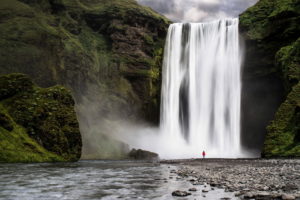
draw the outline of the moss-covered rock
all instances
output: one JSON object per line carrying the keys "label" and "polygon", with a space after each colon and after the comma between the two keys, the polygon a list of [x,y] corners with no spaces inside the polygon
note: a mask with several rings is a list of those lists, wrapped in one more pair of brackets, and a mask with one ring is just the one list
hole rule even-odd
{"label": "moss-covered rock", "polygon": [[[143,120],[157,124],[159,117],[160,85],[160,74],[162,63],[163,47],[169,21],[149,8],[141,6],[134,0],[0,0],[0,74],[15,73],[24,73],[29,75],[39,86],[48,87],[59,84],[71,89],[76,101],[77,109],[85,145],[98,137],[93,137],[94,131],[91,131],[92,118],[86,115],[92,115],[85,110],[93,110],[95,118],[99,120],[121,118],[131,120]],[[41,126],[38,130],[50,128],[55,131],[57,124],[52,127]],[[29,121],[21,121],[26,125]],[[103,129],[98,131],[103,134]],[[18,113],[13,112],[18,117]],[[95,149],[96,153],[100,149]]]}
{"label": "moss-covered rock", "polygon": [[[43,0],[39,1],[33,0],[1,0],[0,5],[0,73],[22,72],[31,76],[38,85],[48,87],[58,83],[71,88],[78,103],[81,103],[81,96],[95,98],[94,92],[90,88],[96,89],[104,94],[97,98],[104,96],[115,99],[116,104],[126,104],[131,110],[131,117],[143,118],[151,122],[158,122],[158,106],[160,86],[159,75],[161,68],[162,50],[169,21],[149,8],[138,5],[135,0]],[[123,90],[124,84],[130,86]],[[110,105],[103,105],[102,108]]]}
{"label": "moss-covered rock", "polygon": [[295,156],[300,157],[300,83],[298,83],[292,90],[285,101],[280,107],[276,113],[275,118],[267,128],[268,133],[266,137],[263,154],[267,157],[276,156],[282,157],[287,156],[291,157]]}
{"label": "moss-covered rock", "polygon": [[45,89],[38,87],[32,83],[28,76],[21,74],[8,74],[10,75],[0,76],[0,142],[0,162],[41,162],[64,161],[78,161],[81,155],[82,142],[78,123],[74,109],[74,101],[69,91],[63,87],[57,86]]}
{"label": "moss-covered rock", "polygon": [[0,0],[0,74],[15,73],[24,73],[29,75],[39,86],[48,87],[58,84],[65,86],[71,90],[77,103],[79,120],[82,128],[83,137],[92,138],[89,134],[95,134],[90,129],[90,118],[86,118],[85,110],[93,109],[99,114],[94,116],[100,118],[121,118],[131,120],[140,120],[157,124],[159,120],[160,78],[164,41],[168,26],[170,22],[166,19],[149,8],[141,6],[134,0]]}
{"label": "moss-covered rock", "polygon": [[[247,45],[246,58],[246,64],[244,73],[245,89],[249,93],[245,95],[247,98],[252,97],[251,101],[262,106],[254,107],[247,105],[243,106],[251,108],[255,115],[249,115],[248,118],[252,117],[253,125],[252,131],[256,131],[254,123],[262,124],[261,128],[265,128],[269,124],[265,141],[263,148],[263,156],[269,157],[276,156],[299,156],[300,143],[299,142],[299,103],[300,93],[299,89],[300,71],[300,25],[300,2],[295,0],[260,0],[256,5],[250,8],[240,16],[241,29]],[[257,85],[258,87],[251,91],[252,85]],[[261,135],[260,138],[264,136],[263,132],[257,133]],[[252,137],[256,133],[247,133]],[[262,107],[268,108],[266,111]],[[263,120],[260,116],[264,116]]]}

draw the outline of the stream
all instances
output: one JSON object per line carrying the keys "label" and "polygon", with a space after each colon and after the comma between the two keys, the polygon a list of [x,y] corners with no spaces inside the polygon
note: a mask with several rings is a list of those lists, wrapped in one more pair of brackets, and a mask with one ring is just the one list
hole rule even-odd
{"label": "stream", "polygon": [[[177,170],[176,166],[164,164],[124,161],[82,161],[75,163],[57,163],[35,164],[0,164],[0,200],[57,200],[57,199],[64,200],[80,200],[85,199],[92,200],[101,199],[105,200],[124,199],[128,200],[135,199],[193,199],[199,199],[214,200],[226,197],[236,199],[233,193],[226,193],[221,189],[212,190],[208,193],[202,193],[204,186],[198,185],[194,186],[188,181],[180,178],[175,174],[170,171]],[[187,191],[191,188],[195,188],[198,190],[187,197],[173,197],[172,192],[176,190],[182,190]]]}

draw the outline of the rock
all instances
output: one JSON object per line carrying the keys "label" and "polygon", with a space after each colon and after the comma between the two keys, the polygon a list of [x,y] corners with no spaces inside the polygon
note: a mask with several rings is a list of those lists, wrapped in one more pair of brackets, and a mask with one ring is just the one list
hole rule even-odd
{"label": "rock", "polygon": [[232,199],[228,197],[225,197],[221,198],[221,200],[230,200]]}
{"label": "rock", "polygon": [[[82,141],[74,105],[75,103],[70,91],[61,86],[56,86],[48,88],[40,88],[33,83],[29,77],[23,74],[11,74],[0,76],[0,126],[8,131],[0,131],[0,162],[48,162],[71,161],[77,161],[81,158]],[[14,149],[13,152],[3,147],[3,143],[10,143],[10,148]],[[53,111],[53,107],[58,108]]]}
{"label": "rock", "polygon": [[271,195],[271,194],[267,192],[260,192],[258,193],[254,196],[258,199],[266,199],[272,196]]}
{"label": "rock", "polygon": [[235,192],[234,196],[235,195],[237,197],[242,195],[242,192]]}
{"label": "rock", "polygon": [[190,188],[189,191],[194,192],[198,191],[197,190],[196,188]]}
{"label": "rock", "polygon": [[216,187],[218,184],[214,182],[213,182],[209,184],[213,187]]}
{"label": "rock", "polygon": [[206,193],[210,191],[208,189],[204,189],[203,188],[202,192]]}
{"label": "rock", "polygon": [[12,131],[14,127],[13,126],[12,122],[11,121],[7,115],[3,113],[0,113],[0,127],[2,127],[7,130],[10,131]]}
{"label": "rock", "polygon": [[264,187],[263,188],[264,191],[268,191],[270,188],[266,186]]}
{"label": "rock", "polygon": [[202,185],[202,183],[195,181],[197,182],[194,182],[191,184],[195,186],[196,185]]}
{"label": "rock", "polygon": [[288,183],[282,187],[283,190],[289,192],[289,191],[298,190],[298,186],[296,184]]}
{"label": "rock", "polygon": [[275,192],[274,192],[271,194],[271,198],[274,199],[280,199],[282,195]]}
{"label": "rock", "polygon": [[298,193],[295,194],[295,198],[300,198],[300,194],[298,190]]}
{"label": "rock", "polygon": [[[34,1],[30,0],[15,1],[7,0],[1,0],[0,10],[6,10],[4,19],[0,22],[1,27],[0,32],[2,43],[0,50],[1,54],[0,59],[0,74],[19,72],[27,73],[39,85],[45,87],[61,84],[72,89],[74,96],[78,102],[82,103],[83,97],[95,101],[102,99],[98,102],[99,106],[94,111],[99,109],[100,117],[105,118],[112,115],[117,111],[121,118],[141,118],[153,123],[157,122],[159,118],[160,78],[160,70],[162,66],[163,49],[166,34],[170,21],[147,7],[143,7],[133,0],[126,1],[122,0],[117,0],[113,2],[100,0],[85,1],[84,6],[78,1],[74,0],[63,1],[59,0]],[[103,61],[101,65],[95,68],[99,59]],[[65,9],[57,9],[56,2]],[[69,18],[62,17],[69,14],[73,16]],[[90,56],[95,52],[98,56]],[[88,119],[84,117],[83,122]],[[59,24],[63,21],[62,27]]]}
{"label": "rock", "polygon": [[183,197],[185,197],[191,195],[191,193],[184,191],[177,190],[173,192],[172,191],[172,196]]}
{"label": "rock", "polygon": [[[293,67],[299,65],[300,53],[300,44],[299,35],[293,33],[299,33],[300,27],[293,25],[300,23],[297,21],[300,14],[300,9],[298,9],[298,1],[290,1],[287,5],[284,0],[271,1],[267,0],[261,0],[256,4],[245,11],[240,17],[240,30],[246,41],[246,50],[243,83],[243,90],[247,95],[247,99],[244,99],[242,108],[245,121],[243,141],[247,141],[253,144],[264,145],[264,147],[262,155],[266,157],[279,157],[283,156],[288,157],[295,157],[300,155],[299,148],[297,144],[298,139],[285,142],[285,138],[289,135],[297,136],[297,124],[299,124],[299,115],[297,110],[299,99],[300,84],[299,67]],[[251,113],[260,113],[260,123],[253,119]],[[268,97],[256,96],[257,92],[271,95]],[[279,73],[282,79],[274,76],[274,73]],[[263,141],[265,131],[267,133],[264,143]],[[269,108],[262,112],[261,107]],[[273,43],[278,43],[279,39],[281,43],[277,45],[273,45]],[[276,26],[272,21],[276,19]],[[259,106],[253,102],[260,102]],[[272,98],[273,105],[269,103]],[[288,133],[283,130],[290,129]],[[254,127],[256,133],[252,133]],[[257,60],[252,59],[257,57]],[[258,69],[260,72],[256,73]],[[273,114],[277,111],[276,115]]]}
{"label": "rock", "polygon": [[139,149],[138,150],[134,149],[133,148],[129,154],[129,157],[132,158],[136,160],[158,160],[159,157],[158,154],[152,152]]}
{"label": "rock", "polygon": [[252,199],[255,195],[252,193],[249,192],[244,195],[244,199]]}
{"label": "rock", "polygon": [[295,196],[287,194],[284,194],[281,196],[282,200],[295,200],[296,199]]}

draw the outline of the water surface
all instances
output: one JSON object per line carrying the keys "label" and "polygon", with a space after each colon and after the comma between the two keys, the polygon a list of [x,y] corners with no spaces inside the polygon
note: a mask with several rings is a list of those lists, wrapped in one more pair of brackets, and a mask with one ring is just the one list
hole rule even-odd
{"label": "water surface", "polygon": [[[208,193],[202,193],[203,186],[194,186],[189,182],[178,178],[176,174],[169,171],[178,169],[174,166],[151,163],[120,161],[81,161],[77,163],[25,164],[0,164],[0,199],[3,200],[60,200],[80,200],[85,199],[92,200],[101,199],[105,200],[124,199],[163,199],[209,199],[214,200],[223,197],[233,197],[233,193],[226,193],[222,190],[217,189]],[[186,198],[180,198],[172,197],[171,193],[176,189],[187,190],[194,187],[199,190],[192,195]]]}

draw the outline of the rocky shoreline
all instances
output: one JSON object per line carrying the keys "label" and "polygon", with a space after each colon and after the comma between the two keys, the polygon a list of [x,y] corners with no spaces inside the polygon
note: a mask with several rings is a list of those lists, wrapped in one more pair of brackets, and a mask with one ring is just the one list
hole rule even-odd
{"label": "rocky shoreline", "polygon": [[[234,192],[236,197],[243,199],[272,200],[289,200],[300,199],[300,159],[289,160],[287,159],[269,160],[257,159],[251,159],[247,160],[243,159],[234,160],[228,159],[195,159],[191,160],[174,160],[162,161],[163,164],[170,164],[178,166],[178,170],[171,170],[170,173],[175,173],[178,177],[183,178],[195,185],[207,185],[206,190],[201,192],[208,192],[217,188],[223,188],[227,192]],[[188,191],[173,191],[174,195],[186,192],[189,193]]]}

